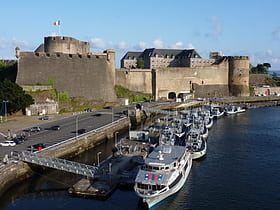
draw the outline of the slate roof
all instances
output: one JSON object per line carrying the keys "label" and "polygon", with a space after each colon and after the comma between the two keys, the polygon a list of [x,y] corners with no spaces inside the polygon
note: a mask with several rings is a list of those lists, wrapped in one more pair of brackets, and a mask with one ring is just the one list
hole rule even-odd
{"label": "slate roof", "polygon": [[201,57],[195,49],[186,49],[182,50],[174,49],[161,49],[149,48],[147,49],[146,49],[142,52],[127,52],[125,56],[121,59],[138,58],[140,57],[145,58],[152,57],[156,57],[156,54],[158,57],[162,57],[167,58],[167,57],[171,58],[172,56],[179,57],[195,58],[201,58]]}
{"label": "slate roof", "polygon": [[42,44],[34,51],[37,52],[44,52],[44,44]]}
{"label": "slate roof", "polygon": [[139,58],[142,53],[143,52],[127,52],[123,58],[121,59],[132,59],[137,58],[135,59]]}
{"label": "slate roof", "polygon": [[177,57],[185,56],[191,58],[191,57],[195,57],[196,54],[198,59],[202,57],[197,53],[197,51],[193,49],[187,50],[168,49],[158,49],[152,48],[144,50],[144,51],[141,56],[142,57],[156,57],[156,54],[159,57],[165,57],[170,56],[168,57],[176,56],[174,57],[179,56]]}

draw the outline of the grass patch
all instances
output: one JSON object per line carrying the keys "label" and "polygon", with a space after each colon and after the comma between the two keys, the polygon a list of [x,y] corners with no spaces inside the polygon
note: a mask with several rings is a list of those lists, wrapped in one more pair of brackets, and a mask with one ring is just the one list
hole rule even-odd
{"label": "grass patch", "polygon": [[150,94],[144,93],[142,92],[132,91],[119,85],[116,85],[115,88],[116,94],[118,98],[128,98],[130,103],[138,102],[142,102],[151,100],[151,98]]}

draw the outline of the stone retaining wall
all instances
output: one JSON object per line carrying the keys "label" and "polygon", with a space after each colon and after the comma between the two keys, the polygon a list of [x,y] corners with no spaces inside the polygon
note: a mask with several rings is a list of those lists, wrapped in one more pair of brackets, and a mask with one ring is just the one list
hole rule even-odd
{"label": "stone retaining wall", "polygon": [[[123,131],[128,128],[129,124],[129,120],[130,119],[126,118],[118,122],[110,125],[94,132],[89,133],[72,140],[66,141],[53,147],[47,148],[41,151],[40,154],[47,155],[53,157],[60,158],[64,158],[64,159],[73,157],[103,142],[104,140],[113,138],[115,132],[119,132]],[[28,164],[24,163],[20,161],[21,162],[13,162],[1,167],[0,176],[0,196],[4,195],[4,192],[14,185],[33,175],[33,173]]]}

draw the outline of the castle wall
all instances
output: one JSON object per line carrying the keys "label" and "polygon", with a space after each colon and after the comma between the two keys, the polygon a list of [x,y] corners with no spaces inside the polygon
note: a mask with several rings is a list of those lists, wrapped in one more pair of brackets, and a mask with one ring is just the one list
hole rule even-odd
{"label": "castle wall", "polygon": [[84,97],[90,100],[94,100],[115,101],[116,97],[114,89],[115,81],[115,51],[108,51],[105,53],[94,53],[81,55],[75,54],[53,53],[44,53],[20,52],[18,60],[18,72],[16,82],[20,85],[38,84],[47,85],[48,83],[48,79],[54,79],[54,88],[60,91],[67,91],[71,97]]}
{"label": "castle wall", "polygon": [[56,52],[70,54],[85,54],[89,53],[89,43],[87,42],[80,41],[71,37],[57,36],[50,36],[44,38],[44,52],[48,53],[52,53]]}
{"label": "castle wall", "polygon": [[146,93],[151,93],[152,95],[152,73],[150,69],[116,69],[116,84],[119,85],[120,85],[133,91],[138,91]]}
{"label": "castle wall", "polygon": [[228,57],[229,63],[229,82],[228,80],[230,93],[234,96],[248,96],[250,95],[249,88],[249,64],[250,66],[249,57],[247,56],[230,56]]}
{"label": "castle wall", "polygon": [[168,98],[168,93],[172,92],[176,93],[177,98],[179,93],[193,92],[195,97],[209,97],[222,92],[224,94],[228,95],[228,62],[223,62],[218,65],[212,65],[200,67],[188,68],[173,68],[155,69],[153,79],[153,87],[156,89],[152,92],[156,100],[163,98]]}

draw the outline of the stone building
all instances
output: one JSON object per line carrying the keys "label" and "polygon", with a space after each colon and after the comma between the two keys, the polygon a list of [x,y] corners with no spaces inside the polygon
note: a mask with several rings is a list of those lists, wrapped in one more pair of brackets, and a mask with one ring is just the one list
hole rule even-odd
{"label": "stone building", "polygon": [[220,55],[219,53],[213,53],[209,56],[213,56],[208,59],[203,59],[198,53],[195,49],[182,50],[172,49],[161,49],[149,48],[151,49],[146,49],[142,52],[127,52],[121,60],[121,68],[125,68],[128,69],[133,68],[137,68],[137,60],[141,58],[144,62],[144,68],[147,69],[157,68],[172,67],[192,67],[213,64]]}
{"label": "stone building", "polygon": [[54,87],[59,91],[66,91],[72,97],[83,97],[88,100],[116,101],[116,96],[114,88],[115,82],[115,50],[106,50],[102,53],[93,53],[89,51],[90,47],[88,42],[83,42],[70,37],[54,36],[44,37],[44,44],[42,44],[33,52],[21,52],[19,48],[16,48],[16,54],[18,66],[18,70],[16,79],[16,83],[20,85],[33,85],[38,84],[47,86],[50,79],[54,81]]}
{"label": "stone building", "polygon": [[186,99],[186,97],[207,97],[242,96],[249,96],[249,56],[224,56],[220,53],[210,53],[210,59],[204,59],[200,57],[193,52],[190,57],[189,62],[189,67],[155,67],[148,69],[126,69],[124,68],[116,70],[116,84],[121,85],[132,90],[145,92],[151,94],[155,100],[166,99],[174,100],[174,99],[179,98]]}

